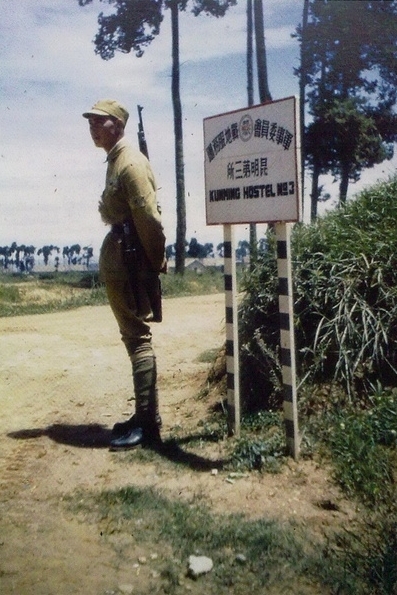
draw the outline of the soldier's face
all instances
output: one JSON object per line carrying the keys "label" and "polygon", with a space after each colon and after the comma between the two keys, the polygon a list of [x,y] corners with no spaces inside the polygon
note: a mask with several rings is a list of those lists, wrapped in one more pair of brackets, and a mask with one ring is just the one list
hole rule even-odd
{"label": "soldier's face", "polygon": [[95,115],[91,115],[88,119],[90,132],[92,138],[96,146],[105,149],[108,153],[119,139],[120,131],[119,123],[113,117]]}

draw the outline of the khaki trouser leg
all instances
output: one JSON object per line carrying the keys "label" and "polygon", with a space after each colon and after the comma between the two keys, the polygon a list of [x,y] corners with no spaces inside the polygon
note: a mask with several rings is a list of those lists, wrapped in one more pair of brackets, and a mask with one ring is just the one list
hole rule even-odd
{"label": "khaki trouser leg", "polygon": [[122,339],[126,348],[132,364],[132,372],[136,403],[136,416],[150,425],[154,424],[159,427],[160,423],[158,400],[156,359],[151,341],[151,332],[149,323],[144,319],[137,316],[135,302],[128,283],[124,281],[112,281],[106,282],[106,289],[110,305],[117,321]]}

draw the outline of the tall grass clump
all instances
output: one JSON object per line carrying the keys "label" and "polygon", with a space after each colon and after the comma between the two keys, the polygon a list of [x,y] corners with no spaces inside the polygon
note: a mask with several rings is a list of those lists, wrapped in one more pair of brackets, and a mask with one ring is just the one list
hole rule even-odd
{"label": "tall grass clump", "polygon": [[[334,569],[330,576],[346,589],[342,592],[384,595],[395,595],[397,590],[397,493],[395,477],[397,458],[397,390],[379,390],[370,396],[371,407],[358,410],[352,406],[328,412],[314,422],[320,444],[320,452],[331,462],[333,478],[352,502],[357,504],[357,517],[355,523],[346,527],[329,542],[327,556],[332,562]],[[351,578],[363,585],[362,589],[358,591],[353,588],[349,590],[345,587]]]}
{"label": "tall grass clump", "polygon": [[[301,379],[315,383],[334,383],[341,387],[350,402],[365,401],[377,382],[387,386],[397,386],[397,178],[365,190],[353,200],[309,225],[296,225],[292,237],[295,311],[295,328],[299,375]],[[270,236],[266,253],[261,255],[257,266],[246,282],[246,298],[242,305],[241,328],[242,357],[246,367],[244,392],[249,402],[264,401],[271,406],[280,398],[280,366],[278,352],[277,275],[274,241]]]}
{"label": "tall grass clump", "polygon": [[240,307],[239,317],[240,321],[239,332],[241,348],[241,379],[243,399],[245,407],[248,411],[255,411],[264,407],[270,409],[279,405],[279,397],[281,389],[281,368],[279,358],[279,320],[277,288],[278,288],[276,253],[276,242],[273,234],[268,233],[266,249],[258,254],[258,259],[254,267],[242,282],[242,287],[245,292],[245,296]]}

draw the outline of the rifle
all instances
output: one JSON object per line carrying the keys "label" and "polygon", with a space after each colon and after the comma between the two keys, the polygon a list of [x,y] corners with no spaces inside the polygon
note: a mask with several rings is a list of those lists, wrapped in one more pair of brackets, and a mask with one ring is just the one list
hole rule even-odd
{"label": "rifle", "polygon": [[145,136],[143,124],[142,113],[143,107],[139,105],[137,106],[138,112],[138,116],[139,120],[138,127],[138,138],[139,148],[141,152],[142,153],[149,159],[147,144]]}
{"label": "rifle", "polygon": [[130,286],[135,299],[138,315],[142,315],[141,308],[141,297],[139,288],[139,284],[144,288],[148,298],[152,312],[152,322],[162,322],[162,297],[161,284],[159,274],[151,269],[150,264],[147,258],[135,227],[133,220],[130,219],[123,222],[123,230],[122,243],[123,247],[124,261],[131,276],[130,281]]}
{"label": "rifle", "polygon": [[[143,286],[148,296],[153,315],[152,322],[162,322],[162,300],[161,283],[158,273],[150,270],[150,265],[144,251],[134,224],[133,220],[129,219],[123,223],[123,244],[124,260],[129,272],[131,276],[130,284],[136,303],[138,315],[141,315],[141,302],[138,284]],[[142,113],[143,107],[138,105],[138,114],[139,118],[138,131],[139,150],[149,159],[142,118]]]}

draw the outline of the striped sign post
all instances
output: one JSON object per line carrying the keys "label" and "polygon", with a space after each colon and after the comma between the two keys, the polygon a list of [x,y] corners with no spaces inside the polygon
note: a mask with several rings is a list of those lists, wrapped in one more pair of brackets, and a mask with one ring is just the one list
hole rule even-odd
{"label": "striped sign post", "polygon": [[225,300],[226,340],[226,362],[227,384],[228,431],[229,435],[240,436],[240,389],[239,356],[238,319],[237,284],[236,279],[236,260],[234,242],[234,231],[232,225],[224,225],[224,278]]}
{"label": "striped sign post", "polygon": [[290,243],[290,223],[277,223],[275,227],[277,244],[277,259],[280,326],[280,338],[283,391],[283,405],[287,447],[292,457],[297,459],[299,455],[299,447],[298,424],[296,379],[295,348],[294,329],[292,273]]}

